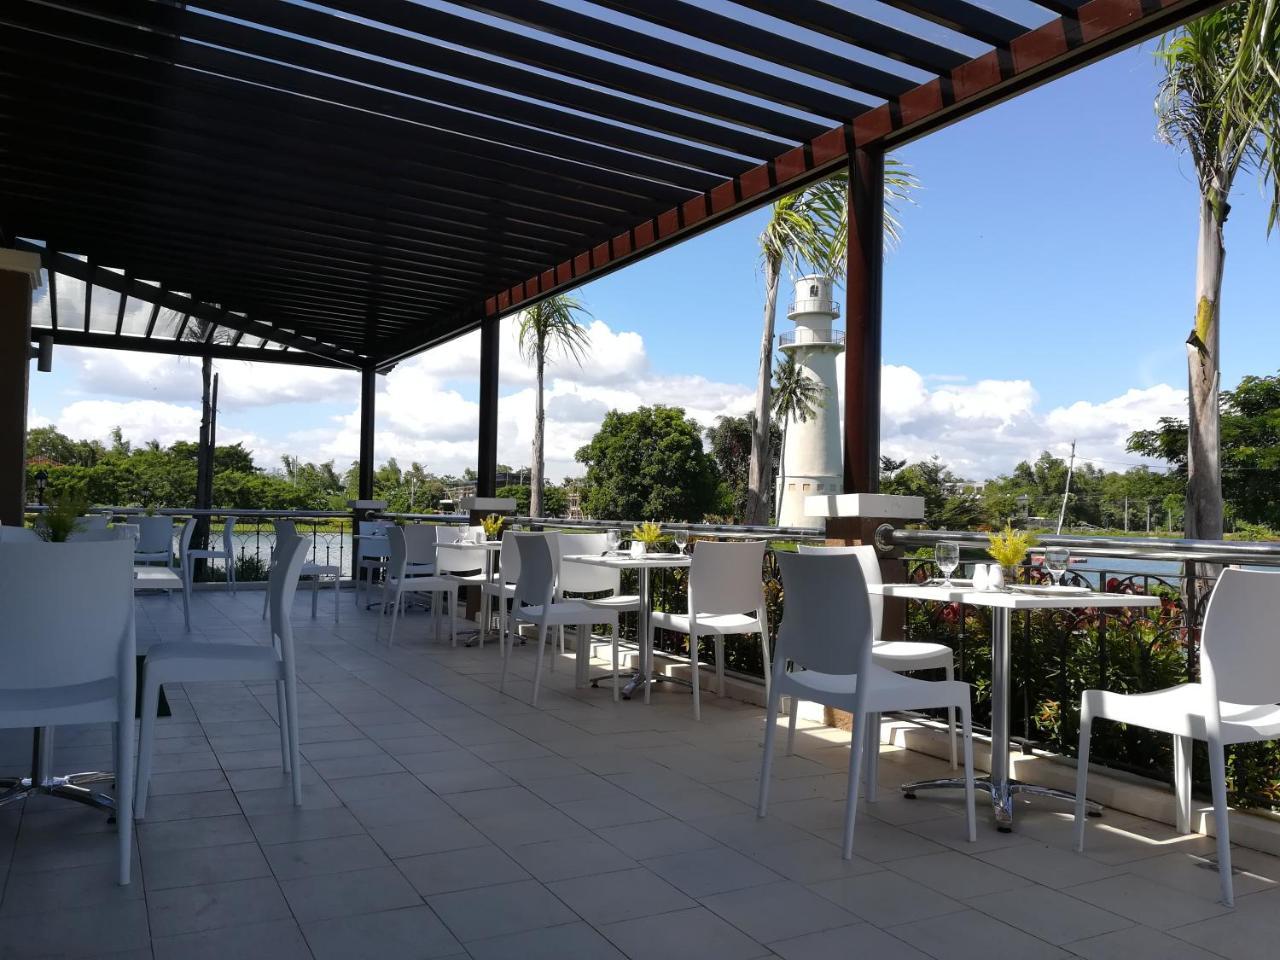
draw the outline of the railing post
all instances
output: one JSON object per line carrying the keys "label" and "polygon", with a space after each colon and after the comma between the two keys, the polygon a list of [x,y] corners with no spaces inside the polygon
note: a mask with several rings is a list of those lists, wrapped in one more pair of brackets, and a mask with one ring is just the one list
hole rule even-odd
{"label": "railing post", "polygon": [[33,290],[40,285],[40,259],[37,254],[3,248],[0,252],[0,524],[23,525],[25,515],[26,437],[29,373],[31,353],[31,307]]}

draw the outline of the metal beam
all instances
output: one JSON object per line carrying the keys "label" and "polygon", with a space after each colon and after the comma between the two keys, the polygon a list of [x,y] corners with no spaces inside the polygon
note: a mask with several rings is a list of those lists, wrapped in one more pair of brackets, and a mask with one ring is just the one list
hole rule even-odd
{"label": "metal beam", "polygon": [[298,350],[284,351],[273,350],[261,353],[255,348],[203,343],[186,340],[174,340],[127,335],[117,336],[107,333],[85,333],[80,331],[63,329],[56,330],[33,327],[31,335],[51,335],[55,345],[181,356],[201,357],[207,355],[222,360],[238,360],[248,362],[268,362],[349,371],[350,367],[325,358]]}
{"label": "metal beam", "polygon": [[477,463],[477,496],[491,497],[496,494],[498,419],[498,391],[500,360],[499,318],[495,316],[486,319],[481,325],[480,356],[479,419]]}
{"label": "metal beam", "polygon": [[358,499],[372,499],[374,495],[375,448],[376,400],[376,369],[371,365],[367,365],[361,371],[360,421],[358,476]]}
{"label": "metal beam", "polygon": [[886,4],[965,35],[995,47],[1005,47],[1014,39],[1026,32],[1026,26],[962,0],[881,0]]}

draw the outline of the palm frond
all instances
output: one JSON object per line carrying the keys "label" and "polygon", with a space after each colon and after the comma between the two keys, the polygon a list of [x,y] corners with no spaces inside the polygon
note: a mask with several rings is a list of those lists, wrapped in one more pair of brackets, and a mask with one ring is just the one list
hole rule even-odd
{"label": "palm frond", "polygon": [[524,311],[518,316],[516,334],[520,353],[528,363],[540,356],[545,363],[553,351],[560,350],[581,367],[589,351],[590,341],[589,329],[581,323],[581,318],[590,319],[590,314],[580,300],[570,294],[555,294]]}
{"label": "palm frond", "polygon": [[825,390],[821,382],[807,374],[796,361],[794,354],[789,353],[775,367],[771,407],[775,418],[781,422],[790,418],[800,422],[807,422],[826,402]]}

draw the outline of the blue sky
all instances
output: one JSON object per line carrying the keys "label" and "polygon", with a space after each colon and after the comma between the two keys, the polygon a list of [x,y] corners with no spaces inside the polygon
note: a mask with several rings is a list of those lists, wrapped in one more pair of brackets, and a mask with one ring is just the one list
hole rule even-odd
{"label": "blue sky", "polygon": [[[1083,454],[1113,468],[1137,461],[1122,448],[1128,432],[1182,408],[1185,373],[1183,344],[1192,312],[1197,194],[1187,159],[1156,139],[1152,103],[1159,75],[1150,46],[1121,54],[914,143],[898,153],[923,183],[915,204],[902,210],[904,241],[885,266],[885,452],[914,458],[938,454],[967,476],[992,475],[1045,448],[1062,454],[1075,438]],[[755,240],[767,214],[760,210],[593,283],[579,292],[596,319],[594,360],[583,371],[561,363],[552,373],[548,472],[554,477],[576,472],[572,452],[591,435],[606,409],[656,402],[681,403],[703,422],[749,408],[760,332],[762,283]],[[55,374],[32,378],[33,417],[82,435],[101,435],[118,421],[136,438],[170,441],[189,432],[199,395],[195,363],[62,350]],[[354,456],[356,387],[353,376],[253,371],[227,362],[224,371],[223,437],[244,440],[269,464],[285,452],[344,462]],[[407,363],[385,380],[379,400],[378,458],[420,459],[435,469],[458,470],[474,461],[477,340],[472,336]],[[1224,384],[1279,367],[1280,325],[1276,323],[1277,243],[1265,236],[1266,210],[1256,179],[1247,173],[1238,179],[1229,226],[1222,337]],[[516,464],[527,461],[532,395],[527,371],[505,338],[499,459]]]}

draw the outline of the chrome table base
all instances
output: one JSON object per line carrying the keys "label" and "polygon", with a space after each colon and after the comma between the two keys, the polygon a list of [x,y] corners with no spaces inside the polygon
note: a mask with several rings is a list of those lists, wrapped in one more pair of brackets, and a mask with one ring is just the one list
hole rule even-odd
{"label": "chrome table base", "polygon": [[67,775],[43,777],[35,786],[30,778],[0,780],[0,806],[35,795],[43,794],[91,806],[115,814],[115,799],[108,794],[92,790],[89,785],[103,783],[114,783],[114,774],[103,772],[85,772]]}
{"label": "chrome table base", "polygon": [[[994,821],[998,831],[1005,833],[1011,832],[1013,817],[1012,804],[1014,795],[1024,795],[1056,799],[1074,805],[1077,796],[1068,791],[1023,783],[1015,780],[1007,780],[1002,786],[989,779],[975,779],[975,789],[985,792],[991,796]],[[918,792],[943,789],[965,789],[964,779],[942,778],[903,784],[901,788],[904,798],[915,799]],[[1086,809],[1089,816],[1099,817],[1102,813],[1102,805],[1086,800]]]}

